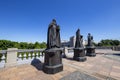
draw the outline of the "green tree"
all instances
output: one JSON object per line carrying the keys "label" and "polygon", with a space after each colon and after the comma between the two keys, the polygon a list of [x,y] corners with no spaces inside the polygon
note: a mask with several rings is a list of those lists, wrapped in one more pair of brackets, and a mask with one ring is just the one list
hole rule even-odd
{"label": "green tree", "polygon": [[34,49],[34,44],[33,43],[29,43],[28,45],[28,49]]}
{"label": "green tree", "polygon": [[47,43],[43,42],[40,44],[40,48],[46,48],[46,44]]}
{"label": "green tree", "polygon": [[120,43],[120,41],[118,40],[104,39],[106,40],[101,40],[98,44],[98,46],[118,46]]}
{"label": "green tree", "polygon": [[120,45],[120,41],[118,40],[113,40],[114,47],[115,46],[116,46]]}
{"label": "green tree", "polygon": [[44,42],[40,43],[38,42],[32,43],[22,42],[18,42],[7,40],[0,40],[0,50],[6,50],[8,48],[12,48],[25,49],[35,49],[46,48],[46,43]]}
{"label": "green tree", "polygon": [[28,43],[26,42],[20,42],[20,49],[28,49]]}
{"label": "green tree", "polygon": [[40,49],[40,43],[39,42],[35,42],[34,47],[36,49]]}

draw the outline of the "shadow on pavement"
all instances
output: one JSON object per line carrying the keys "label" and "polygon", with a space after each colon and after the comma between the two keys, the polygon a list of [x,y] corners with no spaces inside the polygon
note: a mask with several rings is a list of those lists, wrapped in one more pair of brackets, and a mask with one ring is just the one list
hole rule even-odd
{"label": "shadow on pavement", "polygon": [[120,56],[120,52],[119,54],[117,53],[118,54],[114,54],[112,55],[119,56]]}
{"label": "shadow on pavement", "polygon": [[70,57],[68,57],[65,59],[72,60],[73,62],[74,59]]}
{"label": "shadow on pavement", "polygon": [[34,58],[31,63],[32,67],[33,66],[38,70],[42,70],[43,64],[39,59],[35,58]]}

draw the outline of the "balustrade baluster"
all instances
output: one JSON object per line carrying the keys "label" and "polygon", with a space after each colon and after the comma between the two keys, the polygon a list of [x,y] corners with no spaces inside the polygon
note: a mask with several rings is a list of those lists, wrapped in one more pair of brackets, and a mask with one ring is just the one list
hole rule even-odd
{"label": "balustrade baluster", "polygon": [[2,54],[2,58],[0,59],[5,60],[5,54]]}
{"label": "balustrade baluster", "polygon": [[22,54],[20,52],[19,54],[19,58],[22,58]]}
{"label": "balustrade baluster", "polygon": [[38,52],[36,52],[36,58],[38,58]]}
{"label": "balustrade baluster", "polygon": [[28,53],[28,60],[32,59],[31,58],[31,53]]}
{"label": "balustrade baluster", "polygon": [[28,53],[28,57],[31,57],[31,53]]}
{"label": "balustrade baluster", "polygon": [[36,56],[37,54],[37,58],[40,58],[40,52],[37,52]]}
{"label": "balustrade baluster", "polygon": [[27,56],[25,52],[23,56],[25,59]]}
{"label": "balustrade baluster", "polygon": [[43,58],[44,54],[43,52],[42,52],[40,52],[40,56],[42,56]]}
{"label": "balustrade baluster", "polygon": [[23,60],[26,60],[26,55],[27,57],[26,53],[23,53]]}
{"label": "balustrade baluster", "polygon": [[2,54],[1,62],[4,63],[5,63],[5,58],[6,60],[5,55],[6,54]]}
{"label": "balustrade baluster", "polygon": [[38,57],[40,57],[40,52],[38,52]]}
{"label": "balustrade baluster", "polygon": [[37,58],[39,54],[38,53],[37,51],[36,54]]}
{"label": "balustrade baluster", "polygon": [[0,68],[3,68],[5,65],[6,58],[4,53],[3,55],[2,53],[2,56],[0,60]]}
{"label": "balustrade baluster", "polygon": [[18,60],[22,60],[22,53],[19,53]]}
{"label": "balustrade baluster", "polygon": [[36,58],[35,57],[35,53],[33,51],[32,53],[32,59]]}
{"label": "balustrade baluster", "polygon": [[42,53],[40,51],[39,56],[42,56]]}
{"label": "balustrade baluster", "polygon": [[32,56],[33,57],[35,57],[35,53],[33,51]]}
{"label": "balustrade baluster", "polygon": [[39,55],[40,54],[40,56],[39,56],[40,58],[39,59],[41,60],[39,61],[44,61],[43,52],[40,51]]}
{"label": "balustrade baluster", "polygon": [[[24,53],[24,63],[29,63],[29,55],[27,59],[27,53]],[[28,52],[28,54],[29,54],[29,53]]]}

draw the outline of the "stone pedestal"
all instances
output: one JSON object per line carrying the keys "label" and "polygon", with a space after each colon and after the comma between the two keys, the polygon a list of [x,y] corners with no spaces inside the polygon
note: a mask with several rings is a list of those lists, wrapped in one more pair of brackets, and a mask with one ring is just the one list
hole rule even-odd
{"label": "stone pedestal", "polygon": [[85,52],[84,48],[74,48],[74,54],[73,58],[74,60],[81,61],[82,62],[86,60]]}
{"label": "stone pedestal", "polygon": [[91,56],[92,57],[96,56],[95,49],[95,47],[89,46],[86,47],[87,53],[86,51],[86,56]]}
{"label": "stone pedestal", "polygon": [[54,74],[63,70],[62,57],[62,51],[58,48],[52,48],[45,51],[45,58],[43,67],[43,71],[48,74]]}

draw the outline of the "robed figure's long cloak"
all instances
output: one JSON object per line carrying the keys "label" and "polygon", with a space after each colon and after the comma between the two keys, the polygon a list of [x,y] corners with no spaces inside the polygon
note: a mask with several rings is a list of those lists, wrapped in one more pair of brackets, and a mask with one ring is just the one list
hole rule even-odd
{"label": "robed figure's long cloak", "polygon": [[90,33],[88,33],[88,46],[92,46],[93,39],[93,35],[92,37]]}
{"label": "robed figure's long cloak", "polygon": [[75,48],[78,48],[83,47],[82,41],[82,37],[84,37],[80,35],[80,29],[78,29],[76,33],[76,39]]}
{"label": "robed figure's long cloak", "polygon": [[52,22],[49,26],[47,36],[47,49],[54,48],[59,48],[61,46],[60,33],[60,29],[58,25],[57,26],[56,22]]}

